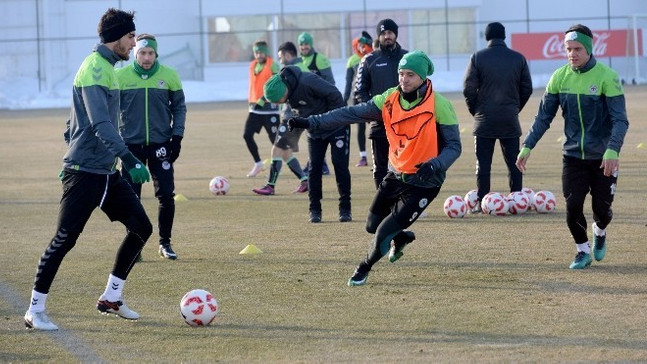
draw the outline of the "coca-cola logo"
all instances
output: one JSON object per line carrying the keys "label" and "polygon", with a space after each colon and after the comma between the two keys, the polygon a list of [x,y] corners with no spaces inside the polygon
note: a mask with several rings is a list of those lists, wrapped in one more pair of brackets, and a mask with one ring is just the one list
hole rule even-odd
{"label": "coca-cola logo", "polygon": [[[564,42],[564,38],[557,34],[552,34],[545,42],[542,51],[543,56],[548,59],[559,58],[563,58],[567,57]],[[611,35],[610,32],[600,32],[598,33],[594,33],[592,51],[596,57],[603,57],[607,52],[608,48],[608,44],[607,42]]]}

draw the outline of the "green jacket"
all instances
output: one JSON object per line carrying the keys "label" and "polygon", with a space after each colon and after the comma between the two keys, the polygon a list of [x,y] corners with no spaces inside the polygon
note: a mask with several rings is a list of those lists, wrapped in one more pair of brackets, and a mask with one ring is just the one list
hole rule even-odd
{"label": "green jacket", "polygon": [[63,167],[98,174],[111,174],[116,171],[117,157],[121,157],[130,152],[118,132],[119,104],[119,90],[117,78],[115,74],[114,64],[122,59],[103,44],[98,44],[91,55],[87,56],[79,68],[75,77],[72,92],[72,103],[70,117],[67,123],[67,129],[64,134],[68,149],[63,159]]}
{"label": "green jacket", "polygon": [[120,95],[121,103],[121,118],[119,126],[119,130],[125,142],[130,145],[142,145],[159,144],[167,142],[174,136],[184,137],[186,114],[185,98],[179,74],[173,69],[160,64],[159,69],[153,74],[146,78],[136,72],[134,66],[131,64],[116,71],[121,91]]}
{"label": "green jacket", "polygon": [[588,160],[602,160],[607,148],[619,155],[628,127],[623,89],[616,72],[604,64],[597,62],[593,55],[588,63],[580,69],[574,71],[570,65],[566,65],[556,70],[550,79],[540,104],[538,113],[533,124],[524,141],[524,145],[532,149],[548,129],[558,110],[561,106],[564,122],[563,155]]}

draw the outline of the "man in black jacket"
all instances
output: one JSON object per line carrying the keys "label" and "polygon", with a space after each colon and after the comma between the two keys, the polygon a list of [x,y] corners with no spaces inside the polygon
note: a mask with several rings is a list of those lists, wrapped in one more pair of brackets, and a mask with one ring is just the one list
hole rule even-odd
{"label": "man in black jacket", "polygon": [[486,25],[485,34],[488,46],[472,55],[465,74],[463,91],[469,111],[475,118],[473,133],[475,141],[477,187],[479,202],[472,212],[477,213],[481,212],[480,201],[490,190],[490,182],[491,166],[495,143],[499,140],[508,172],[510,192],[519,191],[523,188],[522,174],[515,166],[516,157],[519,152],[519,139],[522,133],[518,116],[532,93],[532,82],[527,62],[523,55],[508,48],[505,42],[505,28],[501,23],[496,22]]}
{"label": "man in black jacket", "polygon": [[[355,89],[355,95],[357,103],[368,102],[374,96],[382,93],[388,89],[398,85],[398,65],[403,55],[407,53],[397,42],[398,26],[392,19],[383,19],[378,23],[376,31],[380,47],[364,57],[359,64]],[[370,127],[369,136],[373,157],[373,174],[376,187],[378,187],[388,172],[388,157],[389,147],[383,121],[372,121]]]}
{"label": "man in black jacket", "polygon": [[[350,126],[346,125],[330,130],[308,133],[308,144],[311,167],[308,172],[308,182],[310,223],[320,223],[322,219],[322,168],[328,145],[331,145],[331,155],[339,196],[339,222],[348,222],[352,220],[351,209],[351,178],[349,168],[349,152]],[[271,77],[264,85],[264,97],[271,102],[279,104],[286,103],[291,107],[293,113],[297,116],[305,117],[322,113],[345,106],[341,92],[332,84],[313,73],[303,72],[298,66],[286,66],[278,74]]]}

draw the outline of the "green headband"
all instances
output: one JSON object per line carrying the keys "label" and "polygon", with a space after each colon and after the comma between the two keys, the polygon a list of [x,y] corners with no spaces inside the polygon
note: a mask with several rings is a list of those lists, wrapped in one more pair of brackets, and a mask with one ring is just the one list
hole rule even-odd
{"label": "green headband", "polygon": [[570,31],[572,32],[568,32],[565,36],[565,41],[576,41],[582,44],[586,50],[587,54],[591,55],[592,53],[592,48],[593,38],[588,36],[588,35],[575,31]]}
{"label": "green headband", "polygon": [[148,38],[143,38],[136,42],[136,45],[134,49],[134,54],[137,55],[138,51],[143,48],[148,47],[152,48],[155,52],[157,57],[158,54],[157,49],[158,51],[158,46],[156,40]]}
{"label": "green headband", "polygon": [[263,53],[268,56],[269,52],[268,46],[264,45],[255,45],[253,48],[254,53]]}

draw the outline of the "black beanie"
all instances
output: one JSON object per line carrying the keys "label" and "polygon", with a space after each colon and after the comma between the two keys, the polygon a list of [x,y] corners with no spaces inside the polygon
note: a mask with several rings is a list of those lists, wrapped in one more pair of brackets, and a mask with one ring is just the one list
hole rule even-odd
{"label": "black beanie", "polygon": [[376,34],[379,36],[383,32],[387,30],[389,30],[393,32],[396,36],[397,38],[398,34],[398,25],[391,19],[386,18],[380,21],[377,25],[376,30]]}
{"label": "black beanie", "polygon": [[485,37],[486,41],[488,41],[492,39],[505,39],[506,37],[505,32],[505,28],[501,23],[497,22],[493,22],[493,23],[488,24],[485,29]]}

